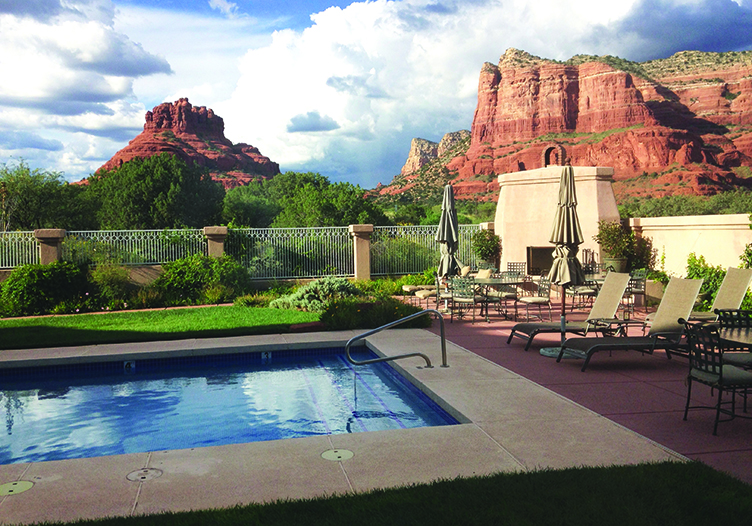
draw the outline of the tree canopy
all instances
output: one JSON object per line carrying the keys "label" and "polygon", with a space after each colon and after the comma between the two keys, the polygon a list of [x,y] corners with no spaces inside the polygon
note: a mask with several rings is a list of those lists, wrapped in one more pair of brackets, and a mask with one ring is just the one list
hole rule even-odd
{"label": "tree canopy", "polygon": [[174,155],[165,153],[149,158],[136,158],[111,171],[98,173],[89,179],[90,189],[100,206],[96,216],[102,229],[158,229],[191,227],[195,228],[215,224],[219,221],[224,193],[224,189],[196,166],[190,166]]}
{"label": "tree canopy", "polygon": [[358,186],[350,183],[332,183],[325,177],[316,173],[285,172],[259,184],[236,188],[229,191],[224,203],[223,220],[236,226],[259,227],[295,227],[340,226],[363,223],[367,224],[388,225],[390,221],[377,205],[365,197],[365,191]]}
{"label": "tree canopy", "polygon": [[92,205],[85,197],[85,188],[67,183],[60,172],[50,172],[31,168],[23,159],[14,165],[6,163],[0,166],[0,231],[19,230],[30,230],[42,228],[86,229],[96,227]]}

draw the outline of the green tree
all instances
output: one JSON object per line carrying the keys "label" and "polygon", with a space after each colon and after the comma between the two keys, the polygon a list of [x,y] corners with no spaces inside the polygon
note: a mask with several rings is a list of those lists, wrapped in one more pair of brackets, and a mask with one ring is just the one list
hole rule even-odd
{"label": "green tree", "polygon": [[16,165],[3,164],[0,168],[0,231],[15,230],[31,230],[41,228],[55,228],[80,229],[93,227],[91,204],[84,198],[85,188],[77,185],[69,185],[64,179],[61,173],[32,169],[25,161],[21,160]]}
{"label": "green tree", "polygon": [[234,189],[227,193],[223,206],[223,218],[226,222],[238,225],[261,227],[297,227],[344,226],[349,224],[364,223],[379,225],[389,225],[390,221],[379,207],[371,200],[365,197],[365,190],[349,183],[330,183],[326,177],[316,173],[285,172],[256,185]]}
{"label": "green tree", "polygon": [[222,220],[236,227],[265,228],[270,226],[281,210],[281,206],[263,195],[260,183],[237,187],[228,191],[223,202]]}
{"label": "green tree", "polygon": [[136,158],[111,171],[99,173],[90,179],[91,190],[99,201],[101,206],[97,214],[102,228],[115,229],[153,229],[199,227],[213,224],[219,221],[225,190],[196,166],[190,166],[177,157],[167,153],[145,159]]}
{"label": "green tree", "polygon": [[305,227],[328,226],[344,226],[350,224],[365,224],[386,225],[390,222],[382,210],[364,196],[365,192],[361,187],[348,183],[322,184],[318,181],[313,181],[294,188],[292,193],[285,195],[279,202],[282,209],[280,213],[273,222],[273,227]]}

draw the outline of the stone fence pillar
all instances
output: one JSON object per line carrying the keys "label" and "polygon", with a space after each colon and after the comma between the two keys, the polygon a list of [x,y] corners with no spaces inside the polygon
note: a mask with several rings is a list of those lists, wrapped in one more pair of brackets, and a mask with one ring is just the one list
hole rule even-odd
{"label": "stone fence pillar", "polygon": [[224,242],[228,235],[228,226],[208,226],[203,228],[203,232],[208,242],[208,255],[212,257],[219,258],[223,256],[225,252]]}
{"label": "stone fence pillar", "polygon": [[484,222],[479,224],[481,230],[488,230],[492,233],[495,233],[495,223],[493,222]]}
{"label": "stone fence pillar", "polygon": [[35,229],[34,236],[40,244],[40,264],[50,264],[61,260],[62,254],[62,242],[66,234],[66,229]]}
{"label": "stone fence pillar", "polygon": [[349,234],[353,237],[354,253],[354,276],[356,280],[371,280],[370,255],[370,238],[374,229],[372,224],[359,224],[357,225],[349,225]]}

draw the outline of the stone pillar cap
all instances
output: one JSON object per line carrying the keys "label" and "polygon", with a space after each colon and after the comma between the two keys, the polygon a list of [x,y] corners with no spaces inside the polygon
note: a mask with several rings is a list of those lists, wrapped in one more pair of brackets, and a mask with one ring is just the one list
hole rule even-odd
{"label": "stone pillar cap", "polygon": [[66,229],[34,229],[34,236],[38,239],[63,239],[66,234]]}
{"label": "stone pillar cap", "polygon": [[359,224],[355,225],[349,225],[349,231],[351,234],[370,233],[374,232],[374,228],[372,224]]}
{"label": "stone pillar cap", "polygon": [[208,226],[203,228],[203,232],[205,236],[228,236],[228,226]]}

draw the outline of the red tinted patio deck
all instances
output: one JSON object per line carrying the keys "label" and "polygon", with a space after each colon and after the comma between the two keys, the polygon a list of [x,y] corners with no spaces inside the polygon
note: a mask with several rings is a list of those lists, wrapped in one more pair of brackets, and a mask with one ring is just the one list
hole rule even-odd
{"label": "red tinted patio deck", "polygon": [[[475,325],[466,320],[445,323],[447,339],[452,342],[516,373],[691,459],[700,461],[752,484],[752,420],[739,419],[719,424],[718,436],[712,436],[714,410],[690,410],[687,421],[682,421],[686,397],[687,359],[682,357],[667,358],[665,352],[657,351],[652,355],[643,355],[637,352],[596,353],[585,372],[581,372],[582,360],[566,359],[559,363],[538,353],[541,347],[557,345],[560,338],[557,334],[538,335],[529,351],[524,351],[524,340],[515,337],[510,344],[505,343],[515,322],[502,320],[492,314],[490,324],[476,318]],[[699,384],[692,389],[693,404],[714,405],[715,399],[708,387]],[[576,311],[567,319],[584,319],[585,313]],[[440,325],[435,321],[431,331],[438,334]],[[558,320],[559,307],[554,305],[554,319]]]}

